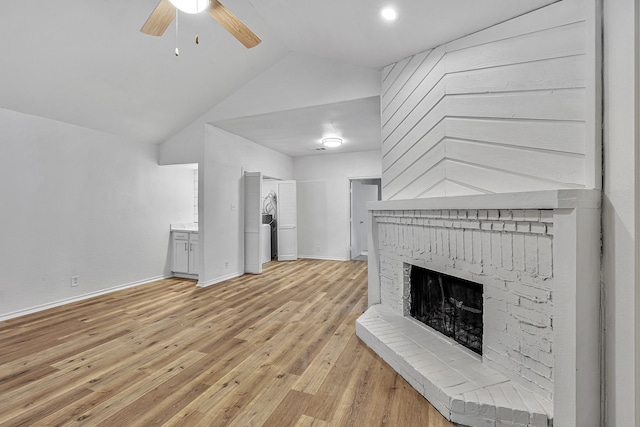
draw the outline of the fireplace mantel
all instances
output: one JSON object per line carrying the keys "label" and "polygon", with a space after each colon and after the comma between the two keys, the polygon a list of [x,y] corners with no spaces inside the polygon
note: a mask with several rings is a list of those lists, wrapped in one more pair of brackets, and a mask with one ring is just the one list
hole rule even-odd
{"label": "fireplace mantel", "polygon": [[368,202],[367,206],[369,210],[431,210],[446,209],[450,210],[459,209],[561,209],[569,208],[600,209],[601,192],[597,190],[571,189],[558,189],[541,191],[510,193],[503,193],[431,198],[398,200],[378,201]]}
{"label": "fireplace mantel", "polygon": [[[597,426],[600,419],[600,376],[599,355],[600,323],[600,192],[596,190],[563,189],[545,191],[370,202],[369,265],[369,310],[357,321],[358,336],[408,380],[448,418],[466,425],[493,425],[499,421],[520,425],[515,417],[522,415],[532,426],[546,423],[565,426]],[[535,352],[542,351],[547,375],[538,382],[525,372],[520,374],[518,364],[498,360],[483,352],[482,360],[476,358],[475,371],[495,372],[496,376],[489,375],[492,381],[505,375],[524,394],[531,393],[546,411],[547,421],[541,421],[541,411],[532,409],[528,415],[520,413],[521,408],[498,403],[477,405],[468,395],[482,396],[484,392],[472,388],[478,384],[456,387],[437,387],[444,374],[447,379],[460,374],[459,363],[451,363],[449,372],[422,375],[416,383],[416,373],[425,371],[425,365],[447,361],[432,353],[433,360],[421,362],[420,351],[430,352],[430,346],[443,347],[433,340],[433,331],[413,323],[405,317],[402,307],[402,283],[389,284],[401,275],[407,264],[421,265],[439,272],[490,284],[499,283],[513,284],[517,298],[523,286],[531,286],[522,303],[542,307],[541,320],[547,319],[548,327],[543,332],[541,350],[516,342],[516,353],[521,350],[527,360],[536,363]],[[523,320],[524,327],[535,335],[536,318],[529,325],[526,310],[511,301],[498,301]],[[528,247],[526,260],[523,251],[518,260],[516,243],[525,240],[533,246]],[[485,319],[491,318],[493,312],[485,310]],[[534,352],[531,360],[526,352]],[[544,297],[539,301],[536,292]]]}

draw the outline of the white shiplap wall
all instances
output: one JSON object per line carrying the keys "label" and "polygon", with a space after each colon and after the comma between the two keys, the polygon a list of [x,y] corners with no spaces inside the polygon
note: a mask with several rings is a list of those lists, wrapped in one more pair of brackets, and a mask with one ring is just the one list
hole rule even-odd
{"label": "white shiplap wall", "polygon": [[594,0],[564,0],[560,2],[387,66],[383,71],[381,106],[382,112],[383,199],[406,199],[426,197],[568,188],[600,188],[600,154],[598,109],[599,91],[598,85],[596,13]]}

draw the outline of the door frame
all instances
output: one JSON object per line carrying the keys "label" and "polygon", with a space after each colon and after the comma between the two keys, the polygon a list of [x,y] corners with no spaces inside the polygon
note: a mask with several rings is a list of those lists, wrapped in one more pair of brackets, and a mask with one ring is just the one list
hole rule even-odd
{"label": "door frame", "polygon": [[371,180],[373,179],[380,180],[380,183],[378,191],[378,197],[381,201],[382,189],[382,179],[381,175],[375,175],[373,176],[356,176],[347,178],[349,213],[347,220],[347,225],[348,235],[346,236],[347,250],[346,259],[351,260],[352,251],[353,217],[352,188],[352,181]]}

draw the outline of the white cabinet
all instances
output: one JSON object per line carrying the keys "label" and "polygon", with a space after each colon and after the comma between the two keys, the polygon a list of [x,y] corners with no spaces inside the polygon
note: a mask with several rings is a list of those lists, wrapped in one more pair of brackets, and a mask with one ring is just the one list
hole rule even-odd
{"label": "white cabinet", "polygon": [[199,261],[198,252],[198,232],[177,231],[173,231],[171,236],[172,242],[172,262],[171,266],[172,272],[180,276],[197,278]]}

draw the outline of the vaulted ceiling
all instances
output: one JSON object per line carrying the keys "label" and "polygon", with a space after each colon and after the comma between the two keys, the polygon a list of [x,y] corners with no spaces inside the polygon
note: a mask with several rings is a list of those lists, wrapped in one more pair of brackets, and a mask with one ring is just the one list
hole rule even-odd
{"label": "vaulted ceiling", "polygon": [[[290,53],[297,52],[375,69],[411,55],[551,3],[558,0],[347,0],[227,0],[222,2],[264,41],[258,46],[247,50],[207,15],[179,15],[178,33],[172,24],[161,38],[141,34],[139,30],[158,0],[59,0],[44,2],[10,0],[3,3],[0,15],[0,38],[3,42],[0,58],[0,107],[40,116],[118,135],[137,141],[160,143],[189,124]],[[279,113],[279,120],[292,126],[260,132],[270,121],[265,116],[226,123],[236,133],[251,135],[260,143],[260,135],[267,135],[274,141],[282,140],[284,134],[319,125],[309,121],[319,113],[310,109],[308,118],[304,111]],[[397,8],[400,19],[390,24],[379,19],[379,9],[389,4]],[[363,114],[377,114],[370,101],[362,101]],[[359,126],[371,126],[370,119],[351,113]],[[335,115],[348,110],[346,105],[335,105]],[[196,32],[201,40],[198,46],[193,41]],[[176,45],[180,50],[180,57],[173,55]]]}

